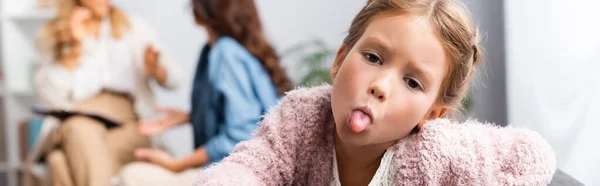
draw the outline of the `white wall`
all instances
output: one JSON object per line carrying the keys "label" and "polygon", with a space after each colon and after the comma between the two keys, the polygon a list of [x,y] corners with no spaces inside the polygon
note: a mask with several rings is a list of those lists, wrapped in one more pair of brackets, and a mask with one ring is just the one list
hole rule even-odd
{"label": "white wall", "polygon": [[[366,0],[257,0],[257,5],[268,37],[278,51],[282,51],[299,42],[318,38],[322,39],[333,48],[337,48],[341,42],[349,25],[351,20],[364,4]],[[159,91],[158,98],[159,104],[184,109],[189,109],[189,97],[191,90],[191,81],[201,47],[206,41],[204,30],[194,24],[191,10],[189,6],[190,0],[114,0],[115,4],[128,12],[141,16],[154,28],[160,39],[173,54],[184,69],[186,76],[183,88],[175,92],[169,92]],[[178,155],[184,154],[190,150],[192,145],[189,130],[185,129],[181,129],[167,134],[166,140],[169,141],[170,146],[176,146],[173,150]]]}
{"label": "white wall", "polygon": [[506,0],[506,6],[507,70],[509,121],[516,126],[525,126],[538,131],[549,141],[557,153],[558,167],[574,177],[586,185],[600,185],[600,149],[598,143],[600,139],[600,126],[597,118],[600,114],[600,80],[600,21],[596,20],[600,17],[597,7],[600,6],[599,1],[579,0],[566,1],[562,0]]}
{"label": "white wall", "polygon": [[503,16],[504,12],[503,0],[463,0],[472,14],[474,24],[479,30],[482,36],[481,44],[484,49],[483,51],[485,59],[484,64],[479,66],[474,81],[472,81],[472,95],[473,105],[467,116],[483,121],[492,122],[502,126],[507,125],[507,119],[505,69],[505,52],[504,21]]}

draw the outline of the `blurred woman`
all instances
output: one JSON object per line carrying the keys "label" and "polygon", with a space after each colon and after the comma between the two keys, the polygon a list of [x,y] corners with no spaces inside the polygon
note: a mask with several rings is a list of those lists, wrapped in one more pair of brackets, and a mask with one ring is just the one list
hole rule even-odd
{"label": "blurred woman", "polygon": [[189,113],[167,108],[159,108],[158,110],[166,113],[166,117],[155,120],[146,120],[141,122],[139,131],[144,134],[154,134],[163,132],[169,128],[189,122],[193,125],[195,151],[190,155],[177,159],[162,151],[153,149],[142,149],[136,150],[136,158],[150,163],[134,163],[125,167],[121,174],[125,185],[190,185],[199,168],[217,162],[226,157],[237,143],[249,139],[260,121],[262,116],[271,106],[275,105],[279,97],[286,91],[291,89],[292,85],[280,63],[275,51],[267,41],[264,35],[258,13],[253,0],[192,0],[193,11],[196,23],[207,30],[208,42],[201,51],[192,90],[191,109]]}
{"label": "blurred woman", "polygon": [[45,156],[53,185],[71,185],[104,186],[109,185],[111,177],[120,170],[121,166],[134,160],[134,148],[146,147],[150,144],[147,137],[137,134],[135,126],[138,120],[150,117],[154,114],[153,95],[150,86],[151,82],[157,82],[160,86],[170,89],[177,87],[181,79],[179,66],[171,60],[158,45],[154,34],[148,25],[139,18],[126,14],[112,5],[110,0],[64,0],[59,3],[58,15],[44,26],[39,43],[41,55],[34,78],[37,98],[41,103],[56,109],[79,110],[96,113],[119,121],[123,124],[115,129],[107,130],[102,123],[83,117],[72,117],[62,122],[48,140],[41,141],[52,141]]}

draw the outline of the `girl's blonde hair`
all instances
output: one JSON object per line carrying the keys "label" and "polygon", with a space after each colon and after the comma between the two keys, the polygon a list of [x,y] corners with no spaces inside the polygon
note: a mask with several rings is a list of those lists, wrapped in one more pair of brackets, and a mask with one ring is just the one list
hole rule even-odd
{"label": "girl's blonde hair", "polygon": [[448,73],[444,80],[436,101],[439,104],[451,110],[461,108],[461,104],[469,87],[469,81],[475,70],[475,65],[482,62],[479,33],[473,26],[470,16],[463,3],[453,0],[369,0],[367,4],[358,14],[352,22],[347,36],[343,42],[347,50],[342,54],[347,55],[350,50],[356,43],[365,31],[371,21],[378,16],[394,14],[405,15],[421,16],[427,19],[433,28],[434,32],[442,44],[450,64],[448,68]]}
{"label": "girl's blonde hair", "polygon": [[[54,59],[59,60],[66,56],[73,54],[73,52],[79,52],[73,49],[80,44],[75,41],[70,30],[71,25],[70,24],[71,15],[75,7],[80,6],[80,0],[62,0],[58,3],[57,12],[57,17],[48,22],[43,29],[40,44],[42,44],[53,50]],[[111,34],[115,39],[119,39],[132,28],[129,21],[124,13],[115,7],[111,7],[108,14],[111,24]]]}

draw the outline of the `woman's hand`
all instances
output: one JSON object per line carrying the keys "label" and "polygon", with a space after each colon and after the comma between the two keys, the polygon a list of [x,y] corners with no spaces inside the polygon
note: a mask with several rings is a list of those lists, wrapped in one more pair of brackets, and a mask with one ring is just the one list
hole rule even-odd
{"label": "woman's hand", "polygon": [[81,48],[80,44],[82,40],[88,32],[84,24],[86,20],[90,19],[92,15],[91,11],[89,9],[82,7],[78,6],[73,9],[71,14],[69,31],[70,30],[73,41],[73,44],[70,52],[67,56],[63,56],[63,57],[59,62],[62,66],[70,70],[71,70],[78,66],[77,58],[78,58],[81,52]]}
{"label": "woman's hand", "polygon": [[160,54],[150,46],[148,46],[145,51],[144,59],[144,63],[146,72],[152,76],[156,76],[155,75],[159,67],[158,63],[158,59]]}
{"label": "woman's hand", "polygon": [[157,119],[143,120],[138,123],[138,133],[146,135],[151,135],[161,133],[167,130],[168,128],[185,123],[189,121],[189,114],[185,112],[178,110],[170,108],[162,108],[158,107],[154,109],[160,113],[165,113],[166,115],[165,117]]}
{"label": "woman's hand", "polygon": [[135,156],[138,161],[144,161],[148,162],[153,163],[171,171],[176,173],[184,171],[187,168],[183,166],[169,154],[161,150],[153,149],[142,148],[140,149],[136,149],[135,152]]}
{"label": "woman's hand", "polygon": [[166,82],[166,76],[167,78],[166,70],[160,65],[159,65],[158,61],[160,54],[159,52],[155,50],[150,46],[148,46],[145,51],[144,58],[144,62],[146,73],[157,80],[159,84],[164,85]]}
{"label": "woman's hand", "polygon": [[70,28],[72,36],[75,42],[79,43],[85,36],[88,32],[84,24],[84,23],[92,17],[92,14],[90,10],[86,8],[79,6],[78,6],[73,9],[70,21]]}

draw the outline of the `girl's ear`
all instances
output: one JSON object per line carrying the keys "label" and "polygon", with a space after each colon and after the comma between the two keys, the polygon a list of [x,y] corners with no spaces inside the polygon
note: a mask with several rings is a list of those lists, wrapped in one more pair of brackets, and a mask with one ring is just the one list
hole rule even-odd
{"label": "girl's ear", "polygon": [[433,120],[444,117],[447,114],[448,110],[446,107],[438,106],[436,106],[436,107],[429,111],[427,115],[418,123],[417,128],[420,129],[421,129],[423,124],[427,121],[429,120]]}
{"label": "girl's ear", "polygon": [[435,106],[435,108],[432,108],[429,112],[426,118],[423,118],[427,120],[432,120],[444,117],[448,110],[446,107],[440,106]]}
{"label": "girl's ear", "polygon": [[449,110],[445,107],[441,107],[440,109],[442,110],[438,111],[437,117],[435,119],[444,117],[447,113],[448,111]]}
{"label": "girl's ear", "polygon": [[335,78],[338,71],[347,54],[346,49],[347,48],[346,45],[342,44],[342,45],[339,49],[334,60],[330,73],[333,78]]}

